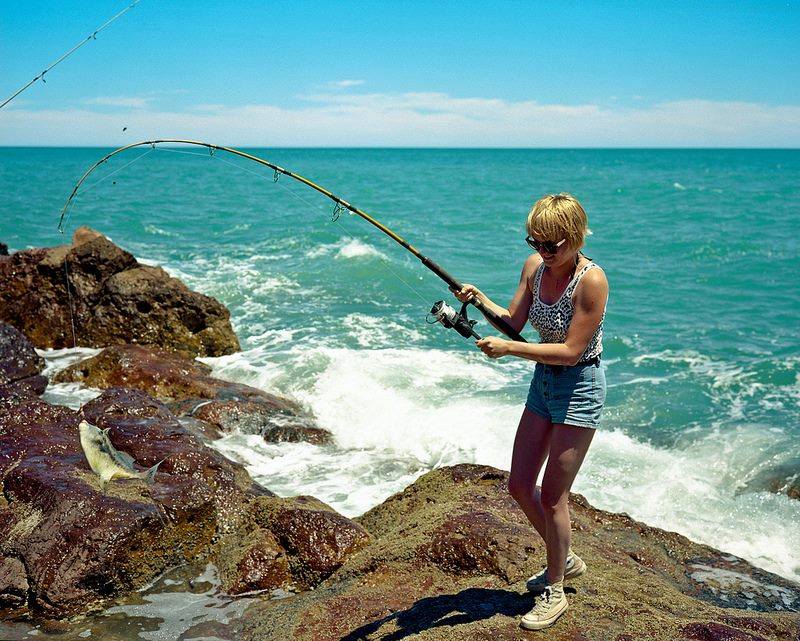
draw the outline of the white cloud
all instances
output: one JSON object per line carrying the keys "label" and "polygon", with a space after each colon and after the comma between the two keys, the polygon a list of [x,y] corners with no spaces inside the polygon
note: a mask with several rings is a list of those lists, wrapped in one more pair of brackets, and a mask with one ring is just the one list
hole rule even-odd
{"label": "white cloud", "polygon": [[355,86],[363,85],[366,81],[359,79],[343,79],[345,80],[331,81],[326,84],[332,88],[347,88]]}
{"label": "white cloud", "polygon": [[[800,106],[699,100],[684,100],[637,106],[582,104],[544,104],[533,101],[509,101],[492,98],[458,98],[444,93],[356,94],[333,92],[306,96],[303,106],[288,108],[267,104],[228,106],[220,104],[197,105],[180,112],[135,107],[114,112],[84,108],[59,110],[4,109],[0,122],[0,145],[111,145],[151,137],[192,137],[222,144],[261,146],[436,146],[562,147],[603,146],[800,146]],[[123,137],[119,126],[123,116],[129,132]]]}
{"label": "white cloud", "polygon": [[85,100],[83,104],[90,105],[105,106],[141,109],[147,108],[153,99],[152,97],[130,96],[101,96]]}

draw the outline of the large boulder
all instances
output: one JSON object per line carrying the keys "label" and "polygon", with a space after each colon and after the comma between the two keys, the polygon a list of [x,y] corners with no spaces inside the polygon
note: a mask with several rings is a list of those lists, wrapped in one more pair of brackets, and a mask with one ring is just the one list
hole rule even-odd
{"label": "large boulder", "polygon": [[[518,619],[532,607],[532,597],[525,590],[525,579],[546,564],[543,544],[507,492],[508,473],[480,465],[459,465],[432,471],[356,520],[371,536],[370,542],[346,560],[340,568],[314,590],[285,599],[254,603],[235,624],[236,639],[324,640],[391,639],[503,641],[523,638]],[[612,514],[595,509],[581,495],[571,494],[574,549],[587,561],[589,572],[566,586],[570,609],[546,635],[548,639],[633,641],[642,638],[667,640],[694,639],[757,641],[797,638],[800,628],[800,585],[756,568],[741,559],[634,520],[624,514]]]}
{"label": "large boulder", "polygon": [[345,561],[368,543],[371,537],[362,526],[338,513],[329,506],[313,497],[303,496],[283,498],[272,496],[260,496],[251,502],[249,537],[229,537],[219,546],[216,558],[225,589],[231,594],[280,588],[303,590],[314,588],[341,567]]}
{"label": "large boulder", "polygon": [[232,353],[239,349],[239,343],[231,327],[228,310],[213,298],[191,291],[180,281],[171,277],[161,268],[142,265],[131,255],[94,230],[82,227],[75,234],[71,245],[20,251],[0,258],[0,319],[20,329],[40,348],[61,348],[75,345],[97,347],[129,343],[148,344],[168,349],[186,351],[196,355],[214,356]]}
{"label": "large boulder", "polygon": [[138,345],[122,345],[107,348],[95,356],[73,364],[58,373],[53,382],[75,382],[95,388],[124,387],[139,389],[166,403],[174,414],[201,422],[216,431],[217,435],[232,432],[262,435],[266,441],[306,441],[316,444],[328,443],[331,439],[331,433],[317,426],[312,415],[295,401],[269,393],[247,385],[229,382],[209,376],[211,368],[187,355],[146,348]]}
{"label": "large boulder", "polygon": [[[0,601],[20,597],[35,614],[58,617],[88,609],[104,599],[141,587],[168,567],[207,555],[215,538],[235,530],[243,520],[248,499],[269,492],[255,487],[244,469],[194,438],[162,404],[137,391],[109,390],[77,412],[33,398],[0,398],[0,477],[5,505],[0,506],[0,558],[5,559],[6,585],[0,580]],[[140,480],[111,481],[104,488],[89,467],[81,448],[77,426],[81,418],[106,429],[114,446],[130,454],[143,469],[163,460],[152,486]],[[16,559],[25,568],[25,582],[19,575],[19,564],[6,559]]]}
{"label": "large boulder", "polygon": [[11,394],[42,394],[46,388],[47,380],[41,373],[44,368],[44,359],[38,355],[30,341],[17,329],[4,323],[0,323],[0,396],[5,396]]}

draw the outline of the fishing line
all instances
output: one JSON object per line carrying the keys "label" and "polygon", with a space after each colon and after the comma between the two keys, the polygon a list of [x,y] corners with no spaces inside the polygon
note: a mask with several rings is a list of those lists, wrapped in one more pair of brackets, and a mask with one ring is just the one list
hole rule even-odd
{"label": "fishing line", "polygon": [[[103,177],[90,184],[85,189],[81,188],[81,195],[82,195],[98,186],[99,184],[153,152],[156,148],[154,147],[139,155],[132,160],[126,163],[120,167],[112,171]],[[65,223],[69,221],[70,214],[75,201],[71,202],[69,210],[66,210]]]}
{"label": "fishing line", "polygon": [[46,73],[71,55],[86,43],[92,40],[96,40],[97,35],[112,23],[135,6],[141,0],[135,0],[130,5],[115,15],[104,23],[45,69],[38,75],[8,98],[0,105],[0,110],[2,108],[40,79],[46,84],[44,77]]}
{"label": "fishing line", "polygon": [[73,341],[73,348],[77,348],[76,332],[74,318],[74,308],[71,293],[70,282],[68,268],[68,252],[65,256],[64,262],[66,286],[68,297],[68,301],[70,312],[70,318]]}

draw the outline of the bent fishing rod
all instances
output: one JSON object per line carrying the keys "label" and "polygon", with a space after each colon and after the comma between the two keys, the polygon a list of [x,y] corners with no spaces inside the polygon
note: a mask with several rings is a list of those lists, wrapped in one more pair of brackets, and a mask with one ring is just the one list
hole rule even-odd
{"label": "bent fishing rod", "polygon": [[[154,149],[160,144],[177,144],[192,145],[207,148],[212,156],[217,150],[250,160],[273,170],[273,179],[276,183],[282,174],[316,191],[334,202],[333,220],[336,221],[341,213],[348,211],[360,217],[378,229],[419,259],[423,265],[445,282],[451,291],[458,292],[464,286],[447,271],[431,259],[423,254],[395,232],[365,212],[305,177],[259,157],[234,148],[226,147],[200,141],[177,139],[159,139],[133,143],[114,150],[93,164],[79,179],[62,209],[58,229],[62,234],[65,219],[71,204],[89,175],[115,155],[134,148],[148,146]],[[489,322],[513,340],[521,342],[527,341],[503,319],[474,297],[469,303],[463,303],[461,310],[457,311],[442,300],[435,303],[428,315],[434,323],[439,322],[449,329],[453,329],[466,338],[482,338],[472,329],[477,321],[467,318],[467,307],[470,303],[483,314]]]}

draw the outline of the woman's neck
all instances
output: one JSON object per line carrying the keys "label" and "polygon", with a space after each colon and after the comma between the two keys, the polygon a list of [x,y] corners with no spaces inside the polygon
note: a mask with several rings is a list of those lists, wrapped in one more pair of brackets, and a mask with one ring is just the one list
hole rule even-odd
{"label": "woman's neck", "polygon": [[577,253],[557,264],[549,265],[548,268],[552,276],[559,282],[563,281],[569,278],[571,278],[579,261],[579,254]]}

